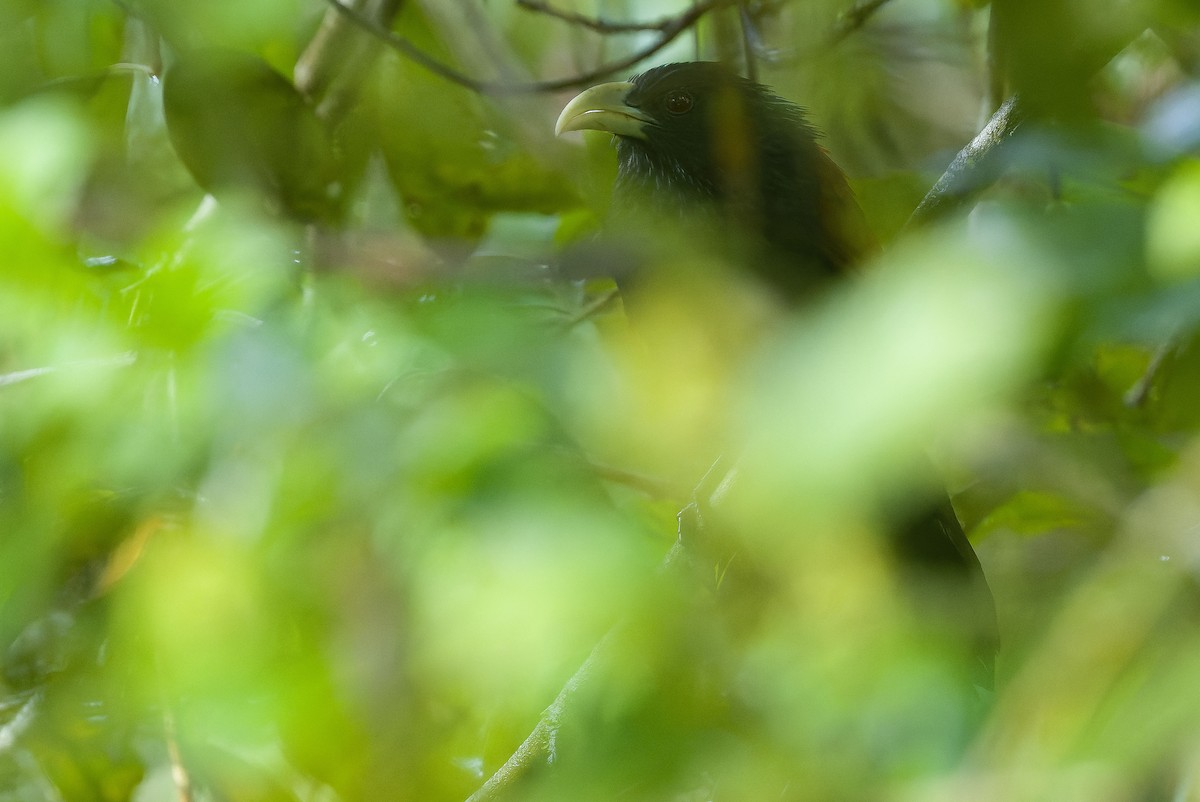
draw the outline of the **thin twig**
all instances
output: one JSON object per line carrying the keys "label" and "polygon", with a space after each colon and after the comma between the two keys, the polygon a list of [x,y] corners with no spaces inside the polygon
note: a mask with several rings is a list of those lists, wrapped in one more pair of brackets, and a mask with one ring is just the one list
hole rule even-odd
{"label": "thin twig", "polygon": [[119,368],[133,365],[136,361],[138,355],[134,352],[125,352],[114,356],[66,361],[59,365],[51,365],[32,368],[0,374],[0,387],[16,384],[66,369],[77,368],[87,369],[94,368]]}
{"label": "thin twig", "polygon": [[745,77],[754,82],[758,82],[758,67],[755,55],[755,42],[761,42],[761,37],[758,31],[757,24],[746,3],[742,0],[738,5],[743,60],[745,67]]}
{"label": "thin twig", "polygon": [[997,107],[1005,95],[1007,65],[1001,49],[999,36],[997,32],[997,14],[989,13],[985,45],[986,49],[986,73],[987,97],[990,107]]}
{"label": "thin twig", "polygon": [[518,83],[478,79],[463,73],[429,55],[403,36],[381,26],[359,12],[336,0],[326,0],[330,5],[358,26],[401,54],[434,74],[451,82],[480,93],[498,95],[533,94],[587,86],[618,71],[626,70],[661,50],[710,11],[733,4],[737,0],[706,0],[693,6],[683,13],[655,24],[659,37],[656,42],[626,57],[605,64],[595,69],[566,78]]}
{"label": "thin twig", "polygon": [[636,490],[652,498],[667,498],[678,494],[678,489],[665,480],[608,465],[597,463],[589,463],[591,469],[600,479]]}
{"label": "thin twig", "polygon": [[670,19],[651,22],[612,22],[556,8],[541,0],[516,0],[517,6],[528,11],[545,15],[594,31],[605,34],[617,34],[654,31],[664,33]]}
{"label": "thin twig", "polygon": [[620,295],[619,289],[613,288],[590,301],[574,314],[567,319],[564,327],[569,330],[590,319],[611,305]]}
{"label": "thin twig", "polygon": [[558,732],[571,710],[571,701],[581,687],[585,686],[596,673],[596,667],[612,650],[612,645],[624,627],[617,625],[612,628],[597,644],[584,662],[566,682],[556,698],[543,712],[536,726],[505,763],[477,790],[468,798],[467,802],[485,802],[499,797],[514,786],[536,765],[553,763],[556,757],[556,740]]}
{"label": "thin twig", "polygon": [[161,661],[156,661],[157,665],[162,715],[163,736],[166,748],[172,781],[175,787],[178,802],[193,802],[194,798],[192,780],[185,764],[180,746],[177,722],[175,717],[174,710],[163,680]]}
{"label": "thin twig", "polygon": [[912,228],[925,224],[965,204],[994,181],[1000,172],[993,169],[993,161],[999,147],[1008,140],[1024,120],[1025,114],[1018,97],[1014,95],[1006,100],[972,141],[958,153],[945,172],[922,200],[907,222],[905,228]]}
{"label": "thin twig", "polygon": [[835,43],[844,39],[864,26],[881,7],[890,0],[864,0],[839,15],[830,36],[831,42]]}
{"label": "thin twig", "polygon": [[[35,721],[35,715],[38,711],[44,694],[41,690],[24,694],[10,695],[2,702],[7,720],[0,728],[0,753],[7,754],[20,742],[24,734]],[[17,708],[15,713],[10,714],[11,708]]]}
{"label": "thin twig", "polygon": [[[780,48],[770,48],[760,35],[749,38],[755,56],[771,64],[779,64],[796,60],[822,48],[831,47],[840,43],[862,28],[889,0],[863,0],[845,11],[840,13],[824,38],[814,43],[802,47]],[[777,10],[785,3],[765,3],[757,9],[756,17],[772,11]]]}
{"label": "thin twig", "polygon": [[1166,358],[1174,351],[1178,344],[1177,338],[1173,336],[1159,346],[1155,351],[1145,371],[1126,393],[1123,400],[1125,405],[1130,408],[1140,408],[1146,403],[1155,380],[1160,372]]}
{"label": "thin twig", "polygon": [[[557,737],[560,730],[572,713],[572,702],[580,690],[596,679],[602,664],[620,643],[629,624],[624,620],[611,628],[596,645],[583,663],[564,685],[555,699],[543,712],[536,726],[505,763],[477,790],[468,798],[467,802],[487,802],[501,798],[513,789],[535,766],[553,764],[557,757]],[[681,563],[684,552],[682,543],[677,541],[663,558],[659,571],[664,572]]]}
{"label": "thin twig", "polygon": [[[584,662],[565,684],[555,699],[543,712],[533,730],[505,763],[466,802],[488,802],[505,797],[535,766],[553,764],[557,757],[557,735],[573,711],[573,701],[580,689],[592,682],[602,672],[601,665],[622,641],[628,628],[628,620],[622,620],[613,626],[597,644]],[[703,512],[720,502],[736,478],[736,466],[728,469],[726,459],[720,456],[708,469],[692,493],[692,501],[679,514],[678,538],[659,564],[659,575],[687,566],[690,558],[689,544],[694,544],[704,526]]]}

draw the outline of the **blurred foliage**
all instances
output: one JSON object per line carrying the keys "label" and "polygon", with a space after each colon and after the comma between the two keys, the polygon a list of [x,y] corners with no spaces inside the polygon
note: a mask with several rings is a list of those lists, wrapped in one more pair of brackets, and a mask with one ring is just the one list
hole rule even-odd
{"label": "blurred foliage", "polygon": [[[317,46],[328,5],[317,2],[0,1],[0,709],[0,800],[419,800],[467,798],[509,757],[610,628],[555,737],[553,766],[533,770],[511,799],[1197,800],[1200,724],[1200,13],[1188,2],[894,0],[836,36],[850,2],[751,4],[746,38],[762,80],[808,105],[888,248],[863,274],[803,310],[782,310],[713,252],[666,231],[601,233],[614,167],[606,137],[554,141],[551,127],[570,90],[499,96],[456,85],[350,29],[365,58]],[[933,452],[997,596],[1003,642],[994,697],[964,693],[953,645],[924,623],[880,543],[889,504],[937,491],[909,462],[922,447]],[[402,3],[392,29],[451,68],[487,81],[566,77],[649,44],[653,32],[600,33],[510,2],[450,3]],[[1019,91],[1030,112],[971,212],[914,232],[903,223],[950,158],[1007,92]],[[712,57],[742,46],[742,19],[724,7],[653,58]],[[665,571],[679,511],[692,501],[730,540]],[[690,4],[595,1],[552,6],[605,20],[662,20]],[[646,273],[631,326],[607,279],[636,264]],[[738,466],[712,503],[702,477],[720,455]],[[290,73],[298,63],[342,73],[315,93]]]}

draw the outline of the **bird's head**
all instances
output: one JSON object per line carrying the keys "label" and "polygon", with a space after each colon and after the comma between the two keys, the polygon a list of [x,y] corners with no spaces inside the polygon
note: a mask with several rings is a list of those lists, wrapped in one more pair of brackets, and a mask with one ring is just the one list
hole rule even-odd
{"label": "bird's head", "polygon": [[563,110],[556,124],[557,133],[587,129],[605,131],[616,135],[622,181],[634,186],[640,184],[657,192],[665,190],[702,197],[729,198],[763,188],[762,183],[771,181],[770,169],[792,174],[795,160],[819,150],[814,130],[805,122],[803,110],[716,62],[690,62],[664,65],[635,76],[629,81],[601,84],[578,95]]}
{"label": "bird's head", "polygon": [[[556,122],[556,133],[591,129],[615,134],[618,157],[618,194],[622,205],[643,196],[659,211],[694,219],[696,206],[707,206],[762,248],[765,258],[756,258],[756,268],[793,295],[810,285],[812,277],[835,274],[856,261],[870,246],[870,236],[844,176],[822,147],[803,109],[717,62],[692,62],[662,65],[623,82],[602,84],[586,90],[569,102]],[[790,263],[786,270],[777,269],[780,262]]]}

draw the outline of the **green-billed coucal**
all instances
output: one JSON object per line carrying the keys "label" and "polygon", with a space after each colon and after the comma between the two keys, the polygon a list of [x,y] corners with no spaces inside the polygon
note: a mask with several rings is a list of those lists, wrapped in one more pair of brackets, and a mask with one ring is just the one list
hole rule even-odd
{"label": "green-billed coucal", "polygon": [[[615,134],[618,168],[615,204],[630,207],[651,207],[662,216],[715,223],[746,251],[741,259],[765,284],[787,300],[801,301],[869,253],[875,247],[845,176],[825,151],[803,109],[718,63],[694,62],[659,66],[624,82],[600,84],[571,99],[557,120],[556,133],[589,129]],[[991,686],[997,637],[994,603],[979,562],[947,498],[894,520],[892,544],[914,584],[936,586],[920,609],[957,619],[978,660],[977,684]]]}

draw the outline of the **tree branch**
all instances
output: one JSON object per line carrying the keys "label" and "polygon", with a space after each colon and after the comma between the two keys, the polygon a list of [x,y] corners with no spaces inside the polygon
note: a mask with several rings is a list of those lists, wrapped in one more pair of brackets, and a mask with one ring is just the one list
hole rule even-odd
{"label": "tree branch", "polygon": [[616,34],[655,31],[665,33],[671,18],[654,22],[635,23],[611,22],[568,11],[555,8],[542,0],[515,0],[519,8],[555,18],[603,34]]}
{"label": "tree branch", "polygon": [[589,466],[596,476],[605,481],[632,489],[642,493],[651,498],[660,499],[670,498],[678,493],[678,489],[669,482],[660,478],[639,473],[612,466],[594,462],[589,462]]}
{"label": "tree branch", "polygon": [[1153,354],[1144,372],[1129,390],[1125,394],[1123,400],[1126,407],[1134,409],[1144,407],[1154,383],[1158,376],[1166,359],[1175,349],[1178,345],[1178,339],[1174,335],[1159,345]]}
{"label": "tree branch", "polygon": [[567,318],[564,328],[569,330],[592,318],[612,305],[620,296],[620,291],[616,288],[612,288],[586,304],[579,310]]}
{"label": "tree branch", "polygon": [[[618,623],[597,644],[584,662],[565,684],[555,699],[543,712],[537,724],[525,740],[502,766],[477,790],[468,798],[467,802],[484,802],[495,799],[514,786],[537,765],[553,763],[556,758],[556,740],[558,732],[571,711],[571,702],[580,689],[588,684],[597,672],[597,666],[613,651],[613,645],[624,628]],[[665,563],[669,565],[678,545],[667,556]]]}
{"label": "tree branch", "polygon": [[745,65],[745,74],[749,80],[757,82],[758,78],[757,62],[755,58],[755,42],[761,42],[761,36],[758,30],[756,21],[746,4],[745,0],[741,0],[738,5],[743,61]]}
{"label": "tree branch", "polygon": [[[557,758],[557,738],[560,730],[572,714],[573,701],[580,691],[594,681],[601,672],[603,664],[621,643],[629,626],[629,620],[622,620],[611,628],[600,640],[580,667],[567,681],[555,699],[543,712],[536,726],[510,757],[466,802],[489,802],[502,798],[537,766],[553,764]],[[660,575],[686,565],[687,554],[684,540],[685,511],[680,514],[680,536],[664,557],[658,569]]]}
{"label": "tree branch", "polygon": [[926,224],[962,207],[995,181],[999,174],[995,168],[995,157],[1000,146],[1008,140],[1025,119],[1025,113],[1017,95],[1006,99],[984,127],[967,146],[958,153],[945,172],[926,195],[905,224],[905,228],[912,228]]}
{"label": "tree branch", "polygon": [[[557,735],[573,711],[573,700],[580,690],[595,680],[602,670],[602,664],[621,642],[629,625],[629,620],[622,620],[613,626],[597,644],[582,665],[566,682],[556,698],[543,712],[536,726],[505,763],[474,793],[468,798],[467,802],[490,802],[501,798],[515,787],[535,766],[553,764],[557,758]],[[696,543],[706,537],[705,512],[720,504],[737,479],[737,466],[729,467],[725,457],[718,457],[705,473],[692,492],[692,501],[678,513],[678,535],[676,541],[661,561],[658,571],[660,576],[670,571],[683,570],[695,558]]]}
{"label": "tree branch", "polygon": [[830,36],[831,43],[839,42],[864,26],[881,7],[890,0],[863,0],[839,15]]}
{"label": "tree branch", "polygon": [[435,74],[451,82],[480,93],[498,95],[533,94],[587,86],[615,72],[628,69],[659,51],[711,11],[734,4],[735,0],[708,0],[698,3],[679,15],[654,23],[651,29],[659,32],[658,41],[626,57],[609,62],[595,69],[565,78],[519,83],[479,79],[465,74],[438,60],[415,45],[405,37],[381,26],[357,10],[336,0],[326,0],[331,6],[359,27],[407,58]]}
{"label": "tree branch", "polygon": [[[839,14],[826,36],[814,44],[826,47],[830,47],[838,44],[862,28],[889,0],[862,0]],[[768,62],[776,64],[793,60],[816,48],[812,45],[801,48],[771,49],[761,37],[756,35],[750,39],[755,55]],[[764,3],[755,13],[760,15],[768,11],[777,10],[784,2]]]}
{"label": "tree branch", "polygon": [[[364,42],[361,37],[354,37],[353,23],[330,8],[324,17],[319,28],[297,61],[293,72],[296,87],[305,96],[317,102],[317,115],[327,123],[335,123],[341,119],[361,89],[363,77],[379,52],[378,43]],[[388,28],[402,6],[403,0],[346,0],[354,3],[355,10],[382,28]]]}

